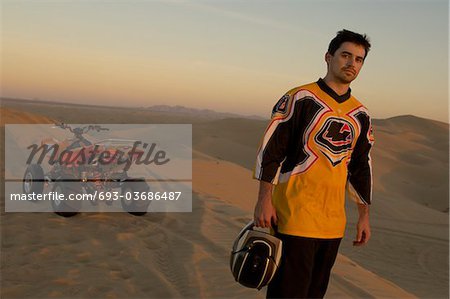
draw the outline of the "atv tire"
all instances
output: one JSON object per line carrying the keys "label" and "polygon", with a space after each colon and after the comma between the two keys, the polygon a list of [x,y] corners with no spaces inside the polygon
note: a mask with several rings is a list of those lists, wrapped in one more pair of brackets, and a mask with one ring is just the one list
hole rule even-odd
{"label": "atv tire", "polygon": [[58,215],[64,217],[71,217],[77,215],[81,207],[81,201],[77,200],[68,200],[69,194],[76,194],[81,191],[81,187],[74,177],[65,177],[61,178],[55,183],[52,191],[64,194],[65,200],[61,201],[62,200],[52,200],[51,203],[54,212]]}
{"label": "atv tire", "polygon": [[134,200],[135,192],[149,192],[149,186],[142,177],[138,179],[128,179],[122,183],[121,192],[122,197],[121,198],[121,203],[123,210],[133,215],[138,216],[142,216],[146,214],[150,201],[148,200]]}
{"label": "atv tire", "polygon": [[22,187],[23,191],[23,193],[27,195],[33,193],[38,194],[42,194],[44,187],[44,174],[43,170],[41,166],[37,164],[30,164],[27,168],[24,174]]}

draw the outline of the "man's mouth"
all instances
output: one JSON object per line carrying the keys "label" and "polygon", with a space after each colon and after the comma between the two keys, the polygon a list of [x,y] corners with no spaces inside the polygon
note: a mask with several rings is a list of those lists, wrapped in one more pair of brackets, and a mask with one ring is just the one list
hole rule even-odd
{"label": "man's mouth", "polygon": [[352,69],[344,69],[344,72],[348,72],[352,74],[353,75],[357,74],[356,73],[356,71]]}

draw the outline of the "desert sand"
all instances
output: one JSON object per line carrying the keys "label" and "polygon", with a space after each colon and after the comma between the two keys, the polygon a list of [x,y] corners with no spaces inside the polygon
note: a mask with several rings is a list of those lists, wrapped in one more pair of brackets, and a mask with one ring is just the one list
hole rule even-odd
{"label": "desert sand", "polygon": [[[238,119],[211,120],[180,115],[172,116],[166,114],[133,109],[117,111],[109,108],[74,107],[41,103],[36,104],[9,101],[2,103],[1,114],[1,153],[4,158],[4,125],[11,123],[51,123],[59,120],[68,123],[193,123],[193,205],[191,213],[150,213],[142,217],[136,217],[126,213],[82,213],[72,218],[63,218],[51,213],[4,213],[4,183],[1,187],[2,206],[1,219],[1,298],[264,298],[265,290],[259,291],[243,288],[234,281],[228,266],[232,241],[242,226],[252,218],[258,183],[250,178],[257,144],[266,125],[265,121]],[[348,227],[332,277],[326,298],[448,298],[448,125],[411,116],[375,121],[376,146],[373,152],[375,189],[372,210],[372,222],[373,238],[366,248],[355,248],[350,245],[355,231],[356,208],[352,202],[348,203]],[[3,177],[5,161],[1,162]],[[75,108],[78,113],[68,113]]]}

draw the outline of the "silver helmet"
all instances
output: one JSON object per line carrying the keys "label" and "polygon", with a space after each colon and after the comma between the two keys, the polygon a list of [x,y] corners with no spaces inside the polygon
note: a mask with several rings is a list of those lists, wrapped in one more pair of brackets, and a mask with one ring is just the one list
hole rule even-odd
{"label": "silver helmet", "polygon": [[240,232],[234,242],[231,254],[230,265],[232,273],[236,281],[245,286],[251,288],[256,288],[259,290],[270,282],[279,266],[282,250],[282,241],[270,234],[260,231],[254,229],[254,222],[250,221]]}

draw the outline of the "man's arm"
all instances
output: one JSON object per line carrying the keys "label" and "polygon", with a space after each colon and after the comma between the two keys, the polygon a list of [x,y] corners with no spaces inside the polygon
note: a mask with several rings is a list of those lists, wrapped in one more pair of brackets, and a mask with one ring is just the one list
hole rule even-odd
{"label": "man's arm", "polygon": [[361,246],[367,244],[371,236],[370,226],[369,219],[369,205],[359,204],[358,203],[359,220],[358,218],[357,229],[357,233],[356,240],[353,241],[353,245],[356,246]]}
{"label": "man's arm", "polygon": [[259,189],[258,200],[255,207],[254,214],[254,222],[257,227],[263,227],[261,228],[271,227],[272,224],[277,224],[277,218],[275,209],[272,203],[272,193],[273,185],[270,183],[264,181],[260,181]]}
{"label": "man's arm", "polygon": [[[255,179],[275,184],[279,183],[276,176],[283,160],[285,159],[291,136],[294,116],[296,111],[294,106],[295,102],[293,98],[287,92],[275,105],[272,112],[270,123],[266,129],[257,153],[255,169],[253,175]],[[292,109],[295,113],[290,113]]]}
{"label": "man's arm", "polygon": [[270,227],[277,222],[276,212],[272,203],[272,195],[273,185],[278,183],[278,176],[282,163],[285,159],[287,150],[289,146],[293,124],[293,120],[297,111],[294,106],[295,102],[294,98],[288,92],[276,103],[272,111],[271,120],[265,132],[259,149],[257,155],[255,170],[253,175],[255,179],[260,181],[258,197],[254,212],[254,222],[257,227]]}
{"label": "man's arm", "polygon": [[359,215],[357,226],[357,232],[356,239],[353,243],[353,245],[358,246],[364,245],[369,241],[371,234],[369,220],[369,206],[372,200],[372,169],[371,164],[370,151],[373,145],[374,141],[370,117],[367,112],[367,110],[362,110],[356,117],[361,127],[360,135],[352,154],[350,162],[348,166],[349,176],[349,191],[351,197],[357,202]]}

